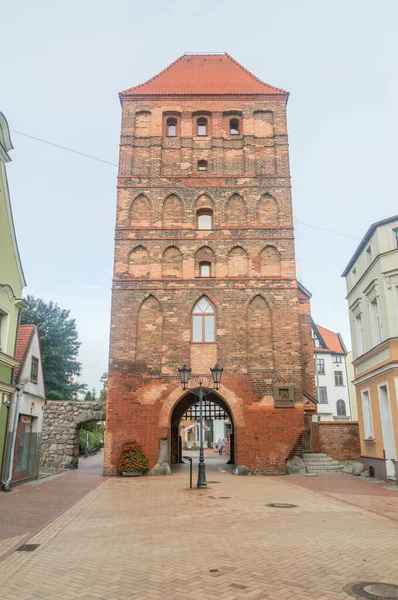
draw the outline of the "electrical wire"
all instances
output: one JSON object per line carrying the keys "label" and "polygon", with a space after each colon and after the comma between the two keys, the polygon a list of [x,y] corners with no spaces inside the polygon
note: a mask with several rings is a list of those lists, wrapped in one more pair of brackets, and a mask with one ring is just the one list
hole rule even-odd
{"label": "electrical wire", "polygon": [[53,143],[48,141],[16,130],[9,129],[14,133],[30,138],[43,143],[53,146],[66,151],[77,154],[81,156],[107,164],[117,167],[118,165],[97,157],[80,152],[58,144]]}
{"label": "electrical wire", "polygon": [[317,229],[326,232],[345,237],[356,240],[360,240],[362,238],[360,238],[343,233],[334,231],[314,225],[306,223],[299,221],[296,219],[294,219],[294,222],[298,224]]}
{"label": "electrical wire", "polygon": [[[55,143],[21,132],[16,130],[10,129],[12,132],[49,145],[96,161],[104,163],[113,166],[118,167],[118,165],[109,161],[95,157]],[[356,240],[360,240],[360,238],[343,233],[331,230],[314,225],[302,222],[294,218],[295,223],[322,231],[341,236]]]}

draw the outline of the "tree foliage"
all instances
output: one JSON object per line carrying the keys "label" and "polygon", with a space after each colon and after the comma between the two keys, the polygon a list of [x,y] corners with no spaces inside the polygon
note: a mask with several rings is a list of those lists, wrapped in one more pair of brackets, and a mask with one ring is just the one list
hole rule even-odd
{"label": "tree foliage", "polygon": [[47,303],[43,299],[28,295],[26,299],[30,305],[21,312],[21,324],[36,324],[39,328],[45,386],[47,399],[56,400],[77,399],[78,393],[86,389],[86,385],[74,381],[74,378],[81,374],[81,363],[77,360],[80,344],[75,320],[69,317],[70,311],[61,308],[55,303],[51,301]]}
{"label": "tree foliage", "polygon": [[100,391],[99,398],[98,398],[101,402],[105,402],[107,397],[107,389],[108,373],[106,372],[101,376],[100,380],[102,384],[102,388]]}

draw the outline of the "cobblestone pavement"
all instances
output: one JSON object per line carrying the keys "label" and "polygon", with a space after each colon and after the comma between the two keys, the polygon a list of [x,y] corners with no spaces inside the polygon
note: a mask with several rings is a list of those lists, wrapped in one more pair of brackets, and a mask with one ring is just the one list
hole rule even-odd
{"label": "cobblestone pavement", "polygon": [[0,493],[0,557],[17,543],[28,535],[47,524],[66,511],[73,504],[103,481],[102,472],[103,452],[95,456],[80,460],[78,469],[41,480],[15,486],[10,493]]}
{"label": "cobblestone pavement", "polygon": [[327,475],[321,475],[316,477],[296,476],[288,476],[286,479],[292,483],[313,491],[335,499],[340,500],[351,505],[389,518],[398,521],[398,487],[382,481],[371,478],[347,476],[346,474],[338,473],[331,473]]}
{"label": "cobblestone pavement", "polygon": [[[357,488],[369,490],[369,497],[375,499],[373,484],[361,482],[348,475],[339,475],[343,486],[350,489],[348,503],[302,484],[299,480],[320,480],[325,478],[259,477],[234,477],[215,459],[208,459],[209,489],[202,491],[188,489],[188,469],[182,466],[172,477],[109,478],[28,541],[40,545],[33,553],[13,552],[0,563],[1,600],[49,599],[54,600],[92,599],[115,600],[135,599],[144,600],[199,600],[213,598],[218,600],[259,599],[280,600],[333,600],[350,598],[342,587],[361,581],[381,581],[398,584],[398,525],[395,520],[363,509],[351,502]],[[266,505],[275,502],[296,504],[295,508],[271,508]],[[340,488],[335,477],[333,486]],[[367,494],[359,492],[358,498]]]}

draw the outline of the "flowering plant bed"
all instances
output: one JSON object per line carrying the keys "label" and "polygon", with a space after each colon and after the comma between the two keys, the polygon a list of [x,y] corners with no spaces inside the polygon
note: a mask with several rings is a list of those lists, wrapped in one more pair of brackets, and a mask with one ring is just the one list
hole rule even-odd
{"label": "flowering plant bed", "polygon": [[117,464],[117,471],[124,476],[138,476],[144,474],[148,469],[148,461],[142,448],[137,442],[134,441],[125,443],[121,454]]}

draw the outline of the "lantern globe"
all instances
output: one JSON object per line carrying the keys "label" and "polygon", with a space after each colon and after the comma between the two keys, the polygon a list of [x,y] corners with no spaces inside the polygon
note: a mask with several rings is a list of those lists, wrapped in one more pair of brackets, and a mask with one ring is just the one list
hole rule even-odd
{"label": "lantern globe", "polygon": [[215,389],[219,389],[221,380],[221,377],[224,369],[217,364],[212,368],[210,368],[212,375]]}
{"label": "lantern globe", "polygon": [[184,364],[183,367],[178,369],[179,375],[180,375],[181,383],[183,389],[187,389],[191,371],[191,368],[188,368],[186,364]]}

